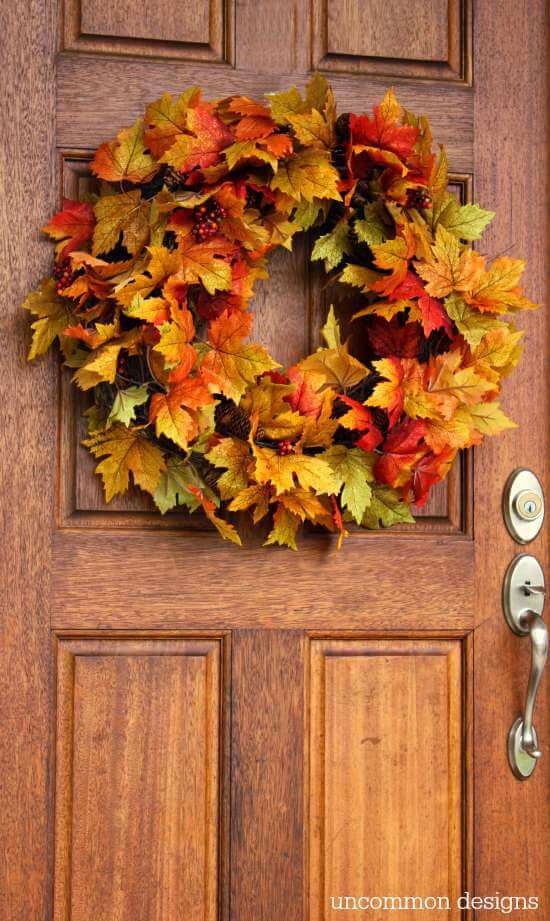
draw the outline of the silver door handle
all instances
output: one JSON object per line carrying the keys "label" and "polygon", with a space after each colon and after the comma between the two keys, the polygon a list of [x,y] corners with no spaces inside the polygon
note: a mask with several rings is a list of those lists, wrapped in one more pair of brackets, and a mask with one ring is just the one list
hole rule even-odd
{"label": "silver door handle", "polygon": [[540,615],[530,610],[522,617],[522,621],[531,637],[532,658],[525,705],[522,736],[522,745],[524,750],[533,758],[537,759],[541,756],[533,724],[534,712],[537,694],[547,659],[548,651],[548,631],[545,623]]}
{"label": "silver door handle", "polygon": [[513,559],[506,573],[503,588],[503,608],[508,625],[518,635],[531,637],[531,664],[524,713],[516,718],[510,730],[508,738],[508,755],[511,768],[518,779],[525,780],[531,775],[541,754],[533,721],[536,699],[548,654],[548,629],[542,617],[545,598],[545,585],[544,574],[536,558],[529,554],[521,554]]}

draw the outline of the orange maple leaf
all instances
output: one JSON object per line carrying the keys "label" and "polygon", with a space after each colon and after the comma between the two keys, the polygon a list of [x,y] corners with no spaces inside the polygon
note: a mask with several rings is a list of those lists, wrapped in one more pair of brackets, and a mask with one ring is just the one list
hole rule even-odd
{"label": "orange maple leaf", "polygon": [[56,213],[42,230],[55,240],[60,241],[58,245],[58,256],[62,259],[88,242],[92,237],[95,224],[95,217],[92,205],[85,202],[79,202],[64,197],[62,210]]}

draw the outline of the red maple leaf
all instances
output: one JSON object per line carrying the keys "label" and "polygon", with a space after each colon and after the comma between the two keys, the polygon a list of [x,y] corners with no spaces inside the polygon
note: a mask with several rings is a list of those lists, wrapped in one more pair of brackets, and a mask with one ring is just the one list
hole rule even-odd
{"label": "red maple leaf", "polygon": [[415,273],[408,271],[405,280],[388,294],[388,299],[392,301],[403,299],[413,299],[418,298],[418,303],[422,316],[422,327],[427,338],[433,330],[443,328],[448,335],[452,337],[452,327],[442,302],[426,294],[424,285]]}
{"label": "red maple leaf", "polygon": [[425,432],[425,423],[421,420],[414,420],[406,418],[388,435],[383,447],[384,452],[375,465],[374,472],[377,479],[392,486],[403,486],[407,488],[413,477],[412,467],[427,450],[423,440]]}
{"label": "red maple leaf", "polygon": [[345,428],[354,429],[364,434],[355,442],[355,446],[359,447],[365,451],[371,451],[382,442],[383,436],[380,430],[375,424],[373,415],[370,409],[363,404],[347,396],[340,395],[338,399],[351,408],[345,415],[340,418],[340,422]]}
{"label": "red maple leaf", "polygon": [[420,327],[418,323],[408,323],[402,326],[396,318],[388,321],[376,316],[369,324],[367,334],[371,347],[379,358],[388,357],[392,355],[403,358],[410,358],[417,357],[420,344]]}
{"label": "red maple leaf", "polygon": [[411,487],[415,505],[421,507],[426,503],[431,487],[444,478],[456,455],[456,450],[448,446],[439,454],[435,454],[431,451],[423,456],[414,466]]}
{"label": "red maple leaf", "polygon": [[373,110],[374,114],[372,119],[367,115],[350,115],[350,135],[352,144],[356,145],[361,144],[372,146],[391,151],[404,160],[412,154],[414,143],[418,136],[418,129],[409,125],[399,126],[396,121],[385,120],[381,113],[381,107],[377,106]]}
{"label": "red maple leaf", "polygon": [[70,252],[81,249],[92,238],[95,222],[94,211],[92,205],[85,202],[78,202],[64,197],[62,211],[57,212],[51,219],[49,223],[42,228],[50,237],[58,241],[67,241],[59,253],[59,258],[65,258]]}
{"label": "red maple leaf", "polygon": [[317,418],[323,406],[323,398],[317,391],[306,374],[296,367],[292,367],[288,369],[288,377],[290,381],[295,387],[295,391],[285,398],[293,410],[298,412],[302,415]]}
{"label": "red maple leaf", "polygon": [[219,161],[221,150],[230,145],[234,139],[232,132],[217,116],[213,111],[212,106],[207,103],[196,107],[189,112],[189,119],[190,127],[195,137],[191,146],[184,159],[180,169],[186,172],[196,169],[201,169],[214,165]]}

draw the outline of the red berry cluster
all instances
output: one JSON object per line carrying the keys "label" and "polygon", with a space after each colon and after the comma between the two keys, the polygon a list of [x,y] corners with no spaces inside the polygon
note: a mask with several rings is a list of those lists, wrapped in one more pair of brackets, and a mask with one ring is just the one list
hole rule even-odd
{"label": "red berry cluster", "polygon": [[407,195],[407,203],[406,205],[408,208],[425,209],[432,207],[432,198],[428,191],[424,188],[416,188],[414,189],[409,189]]}
{"label": "red berry cluster", "polygon": [[293,443],[288,439],[284,439],[279,441],[277,449],[279,455],[284,456],[289,455],[293,453],[294,449]]}
{"label": "red berry cluster", "polygon": [[69,287],[78,275],[78,271],[73,271],[70,258],[66,258],[56,263],[52,274],[55,281],[55,286],[57,293],[62,292],[65,288]]}
{"label": "red berry cluster", "polygon": [[218,232],[221,220],[226,217],[226,211],[215,199],[211,199],[195,208],[193,213],[195,222],[192,233],[197,242],[203,242]]}

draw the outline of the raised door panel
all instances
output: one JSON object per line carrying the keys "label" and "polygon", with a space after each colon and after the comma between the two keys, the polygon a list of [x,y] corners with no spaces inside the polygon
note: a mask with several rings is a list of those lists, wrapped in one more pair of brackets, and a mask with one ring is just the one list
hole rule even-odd
{"label": "raised door panel", "polygon": [[117,55],[151,56],[226,63],[230,62],[232,49],[231,34],[232,30],[233,6],[231,0],[198,0],[190,4],[181,0],[155,0],[145,3],[134,0],[63,0],[63,50],[89,52],[107,52]]}
{"label": "raised door panel", "polygon": [[464,881],[465,794],[462,779],[465,731],[461,645],[460,640],[349,640],[313,640],[311,646],[310,714],[309,863],[310,921],[325,921],[339,916],[340,897],[359,899],[387,896],[449,899],[450,909],[444,917],[457,918],[456,903]]}
{"label": "raised door panel", "polygon": [[222,641],[218,639],[59,638],[58,647],[55,890],[55,921],[166,921],[215,921],[220,907],[220,856],[222,841],[220,806],[223,746],[222,676]]}
{"label": "raised door panel", "polygon": [[313,56],[315,66],[328,70],[427,79],[437,81],[469,82],[471,78],[471,0],[369,0],[368,4],[352,0],[313,0],[314,29]]}

